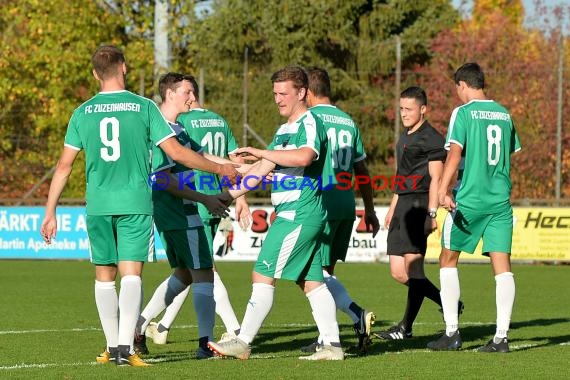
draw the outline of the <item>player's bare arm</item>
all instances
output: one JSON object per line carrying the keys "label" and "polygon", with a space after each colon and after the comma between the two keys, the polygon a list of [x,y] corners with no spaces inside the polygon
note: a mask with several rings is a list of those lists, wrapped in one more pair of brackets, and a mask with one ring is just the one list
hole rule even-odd
{"label": "player's bare arm", "polygon": [[239,148],[237,152],[239,154],[245,153],[260,159],[265,159],[284,167],[304,167],[308,166],[313,162],[317,155],[317,153],[313,149],[306,147],[302,147],[297,149],[287,150],[265,150],[249,147]]}
{"label": "player's bare arm", "polygon": [[245,194],[252,189],[256,188],[256,187],[268,173],[272,171],[276,167],[275,163],[265,159],[263,159],[252,166],[244,176],[243,179],[243,186],[239,186],[238,188],[230,188],[228,192],[234,200],[235,199]]}
{"label": "player's bare arm", "polygon": [[240,165],[234,163],[220,164],[207,159],[200,154],[186,148],[179,144],[175,138],[172,137],[165,140],[159,145],[170,158],[188,167],[216,174],[225,178],[233,184],[235,183],[239,174],[235,168]]}
{"label": "player's bare arm", "polygon": [[61,195],[71,173],[73,164],[80,150],[73,149],[66,146],[64,147],[61,155],[56,167],[50,186],[44,219],[43,219],[40,230],[42,237],[47,244],[51,243],[52,239],[56,237],[57,228],[56,213],[56,208]]}
{"label": "player's bare arm", "polygon": [[461,159],[462,147],[456,143],[451,143],[445,164],[444,165],[442,177],[438,189],[438,200],[440,205],[447,210],[451,210],[455,208],[455,203],[451,197],[448,190],[452,180],[455,176],[460,164]]}
{"label": "player's bare arm", "polygon": [[398,201],[398,194],[394,193],[390,204],[389,209],[385,217],[384,224],[385,228],[389,228],[394,212],[396,205]]}

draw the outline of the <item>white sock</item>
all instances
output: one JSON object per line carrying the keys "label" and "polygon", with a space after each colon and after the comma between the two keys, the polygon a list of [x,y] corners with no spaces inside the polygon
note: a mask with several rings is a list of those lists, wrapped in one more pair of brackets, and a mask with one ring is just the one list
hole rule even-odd
{"label": "white sock", "polygon": [[167,329],[169,329],[177,316],[183,305],[188,295],[190,290],[190,286],[188,286],[180,293],[174,298],[171,304],[167,306],[162,318],[159,323],[161,325]]}
{"label": "white sock", "polygon": [[252,293],[248,302],[242,323],[240,332],[238,336],[241,340],[249,344],[251,343],[259,330],[263,322],[269,313],[272,307],[275,287],[271,285],[262,283],[253,283],[252,288]]}
{"label": "white sock", "polygon": [[121,278],[121,286],[119,296],[119,330],[118,345],[132,347],[133,345],[135,329],[139,315],[142,293],[142,281],[140,276],[132,275],[127,275]]}
{"label": "white sock", "polygon": [[333,344],[340,347],[339,329],[336,317],[336,306],[333,297],[325,284],[322,285],[312,290],[306,294],[312,309],[312,313],[318,328],[320,336],[324,345],[329,345]]}
{"label": "white sock", "polygon": [[216,312],[222,320],[225,326],[227,332],[235,333],[236,331],[240,330],[240,325],[229,299],[229,296],[227,290],[220,277],[218,273],[214,271],[214,298],[216,305]]}
{"label": "white sock", "polygon": [[450,336],[459,329],[458,320],[458,304],[460,297],[460,286],[458,272],[458,268],[440,268],[440,286],[441,288],[440,293],[446,326],[446,334]]}
{"label": "white sock", "polygon": [[169,305],[173,302],[174,298],[184,290],[187,286],[175,276],[171,275],[158,286],[150,300],[142,312],[141,315],[145,320],[141,327],[141,333],[144,333],[151,320],[157,316]]}
{"label": "white sock", "polygon": [[116,290],[116,286],[114,281],[110,282],[103,282],[95,280],[95,299],[98,312],[102,327],[107,343],[107,348],[112,347],[118,347],[118,340],[119,330],[118,332],[119,318],[118,309],[119,305],[118,296]]}
{"label": "white sock", "polygon": [[345,313],[352,319],[353,323],[357,323],[360,319],[349,307],[353,302],[342,283],[334,276],[332,276],[325,271],[323,271],[324,281],[331,294],[333,298],[337,308]]}
{"label": "white sock", "polygon": [[199,283],[194,283],[191,285],[193,297],[193,303],[197,317],[198,329],[198,338],[207,337],[209,342],[213,339],[213,330],[215,323],[215,303],[213,293],[214,283],[206,282],[201,282]]}
{"label": "white sock", "polygon": [[499,339],[507,337],[515,298],[515,284],[513,272],[505,272],[495,276],[496,286],[496,306],[497,310],[496,331],[495,337]]}

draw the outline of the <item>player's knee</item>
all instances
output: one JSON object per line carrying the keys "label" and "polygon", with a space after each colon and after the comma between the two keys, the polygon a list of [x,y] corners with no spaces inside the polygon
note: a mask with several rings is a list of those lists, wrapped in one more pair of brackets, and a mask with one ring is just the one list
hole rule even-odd
{"label": "player's knee", "polygon": [[404,284],[408,281],[408,277],[406,273],[392,271],[391,274],[392,278],[396,281],[400,283]]}
{"label": "player's knee", "polygon": [[450,267],[457,267],[457,264],[459,256],[459,252],[454,251],[444,248],[443,247],[439,258],[439,263],[441,268]]}

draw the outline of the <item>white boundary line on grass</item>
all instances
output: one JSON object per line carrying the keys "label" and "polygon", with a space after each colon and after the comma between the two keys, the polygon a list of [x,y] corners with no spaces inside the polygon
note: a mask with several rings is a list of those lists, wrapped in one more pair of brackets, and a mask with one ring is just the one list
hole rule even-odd
{"label": "white boundary line on grass", "polygon": [[[62,367],[85,366],[102,366],[106,364],[94,362],[96,361],[91,361],[89,362],[61,363],[47,363],[31,364],[27,364],[23,363],[14,365],[0,366],[0,370],[29,369],[56,367]],[[158,358],[151,358],[149,359],[145,359],[145,362],[150,363],[158,363],[167,361],[172,359],[170,358],[166,358],[162,359]]]}
{"label": "white boundary line on grass", "polygon": [[[78,362],[74,363],[49,363],[27,364],[23,363],[14,365],[0,366],[0,371],[7,370],[32,369],[37,369],[59,367],[90,366],[101,366],[106,364],[102,364],[94,362]],[[423,353],[428,354],[436,354],[436,352],[426,349],[421,350],[399,351],[381,353],[381,355],[392,355],[419,354]],[[278,355],[266,354],[264,355],[252,355],[250,358],[255,360],[284,358],[284,355]],[[523,344],[521,345],[517,345],[511,346],[512,351],[517,351],[523,349],[531,348],[540,345],[538,344]],[[146,359],[145,361],[149,363],[158,363],[171,360],[169,358],[162,359],[158,358],[153,359]],[[559,345],[570,345],[570,342],[564,342]],[[474,352],[477,350],[462,350],[466,352]],[[227,360],[229,359],[222,358],[216,360]]]}
{"label": "white boundary line on grass", "polygon": [[102,328],[89,327],[85,328],[81,328],[63,329],[48,329],[26,330],[0,330],[0,335],[19,334],[45,333],[48,332],[72,332],[95,331],[100,331]]}
{"label": "white boundary line on grass", "polygon": [[[105,365],[91,361],[89,362],[61,363],[44,363],[28,364],[24,363],[11,365],[0,366],[0,371],[27,369],[36,369],[58,367],[89,366]],[[28,334],[56,332],[74,332],[101,331],[101,328],[91,327],[84,328],[56,329],[20,330],[0,330],[0,335],[21,334]],[[315,324],[307,323],[291,323],[287,324],[265,324],[265,326],[288,328],[295,327],[311,327]],[[426,349],[424,350],[402,351],[386,352],[381,355],[394,355],[426,353],[430,354],[434,352]],[[282,355],[269,354],[258,355],[253,354],[250,359],[268,359],[283,358]],[[531,348],[540,344],[522,344],[520,345],[511,345],[511,350],[514,351]],[[463,325],[483,325],[492,324],[492,322],[462,322]],[[170,360],[170,359],[153,358],[145,360],[150,363],[158,363]],[[186,329],[197,328],[197,325],[176,325],[175,329]],[[440,323],[428,323],[416,322],[416,324],[431,325],[440,325]],[[558,345],[563,346],[570,345],[570,342],[563,342]]]}

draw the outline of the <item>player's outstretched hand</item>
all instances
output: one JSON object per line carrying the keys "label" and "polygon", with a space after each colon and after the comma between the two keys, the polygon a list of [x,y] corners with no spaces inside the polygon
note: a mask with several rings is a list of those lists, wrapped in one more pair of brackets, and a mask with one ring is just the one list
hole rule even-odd
{"label": "player's outstretched hand", "polygon": [[243,231],[247,230],[247,229],[251,223],[252,219],[251,213],[248,204],[242,196],[236,200],[236,207],[235,211],[236,215],[236,219],[240,227]]}
{"label": "player's outstretched hand", "polygon": [[240,164],[236,164],[232,163],[233,164],[224,164],[219,167],[221,167],[219,175],[229,182],[233,185],[240,181],[238,181],[239,175],[239,172],[235,169],[240,167]]}
{"label": "player's outstretched hand", "polygon": [[251,161],[252,160],[257,160],[261,159],[263,154],[264,150],[251,147],[242,147],[244,148],[239,148],[236,152],[236,154],[245,160]]}

